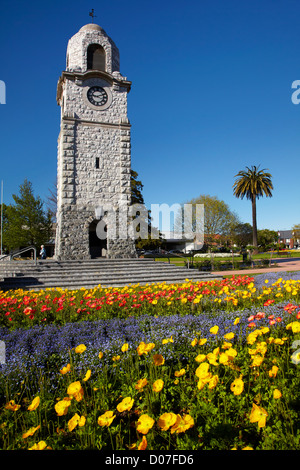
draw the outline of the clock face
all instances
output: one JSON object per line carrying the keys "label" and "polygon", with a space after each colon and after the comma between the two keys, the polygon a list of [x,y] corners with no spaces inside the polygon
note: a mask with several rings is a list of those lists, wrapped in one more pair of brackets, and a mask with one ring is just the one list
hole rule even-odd
{"label": "clock face", "polygon": [[105,90],[101,87],[97,86],[90,87],[87,93],[88,100],[95,106],[102,106],[106,104],[108,100],[108,96]]}

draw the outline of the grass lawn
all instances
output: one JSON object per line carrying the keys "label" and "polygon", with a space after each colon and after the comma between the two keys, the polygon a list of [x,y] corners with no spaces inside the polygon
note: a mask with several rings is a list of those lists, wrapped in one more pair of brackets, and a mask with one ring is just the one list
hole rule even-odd
{"label": "grass lawn", "polygon": [[[185,266],[185,264],[188,260],[191,264],[193,261],[199,261],[205,259],[210,259],[209,257],[205,258],[192,258],[191,256],[182,254],[184,255],[177,256],[171,256],[169,257],[165,255],[158,255],[154,257],[155,261],[160,262],[165,262],[173,264],[179,266]],[[292,251],[289,251],[289,255],[282,253],[279,256],[277,252],[275,252],[272,255],[272,261],[277,259],[292,258],[300,258],[300,250],[296,250]],[[252,256],[252,261],[259,260],[270,259],[272,253],[266,252],[268,253],[261,253]],[[216,261],[223,261],[228,260],[229,264],[232,260],[232,257],[224,258],[217,256],[215,253],[212,258]],[[234,259],[236,261],[242,261],[242,256],[235,256]]]}

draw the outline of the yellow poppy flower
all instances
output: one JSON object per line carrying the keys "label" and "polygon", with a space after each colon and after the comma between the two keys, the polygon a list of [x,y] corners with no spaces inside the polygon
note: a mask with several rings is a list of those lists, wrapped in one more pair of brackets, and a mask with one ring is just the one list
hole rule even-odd
{"label": "yellow poppy flower", "polygon": [[105,413],[100,416],[99,415],[98,422],[97,420],[99,426],[104,427],[102,426],[106,426],[108,427],[112,423],[116,416],[113,413],[113,411],[106,411]]}
{"label": "yellow poppy flower", "polygon": [[269,327],[262,327],[261,330],[263,334],[265,334],[269,332],[270,331]]}
{"label": "yellow poppy flower", "polygon": [[139,450],[146,450],[147,446],[147,440],[145,435],[143,435],[142,440],[138,446],[137,450],[138,449]]}
{"label": "yellow poppy flower", "polygon": [[237,355],[237,351],[233,348],[229,348],[226,352],[226,353],[230,360],[233,360]]}
{"label": "yellow poppy flower", "polygon": [[206,355],[202,354],[199,354],[195,359],[195,361],[199,363],[203,362],[206,358]]}
{"label": "yellow poppy flower", "polygon": [[91,374],[91,370],[88,370],[86,373],[85,378],[84,376],[83,381],[86,381],[90,378]]}
{"label": "yellow poppy flower", "polygon": [[163,365],[165,361],[162,355],[158,354],[154,354],[156,355],[153,355],[153,361],[156,366],[158,366]]}
{"label": "yellow poppy flower", "polygon": [[223,337],[228,340],[230,340],[234,338],[234,333],[232,332],[228,333],[226,333]]}
{"label": "yellow poppy flower", "polygon": [[267,351],[267,343],[265,342],[261,342],[257,344],[256,351],[264,356]]}
{"label": "yellow poppy flower", "polygon": [[160,392],[163,388],[164,384],[163,380],[159,379],[157,379],[153,384],[152,388],[154,392]]}
{"label": "yellow poppy flower", "polygon": [[68,428],[70,432],[77,426],[80,420],[80,416],[76,413],[75,414],[68,422]]}
{"label": "yellow poppy flower", "polygon": [[219,379],[218,375],[214,375],[209,381],[208,383],[208,387],[209,389],[213,389],[218,383]]}
{"label": "yellow poppy flower", "polygon": [[145,350],[146,352],[150,352],[151,350],[155,348],[155,343],[147,343],[145,346]]}
{"label": "yellow poppy flower", "polygon": [[232,343],[228,342],[224,342],[222,345],[222,349],[230,349],[232,347]]}
{"label": "yellow poppy flower", "polygon": [[44,441],[40,441],[39,443],[35,444],[27,450],[44,450],[47,446],[46,442]]}
{"label": "yellow poppy flower", "polygon": [[40,397],[35,397],[37,398],[34,398],[32,402],[28,407],[27,409],[30,411],[32,411],[38,408],[38,407],[40,403]]}
{"label": "yellow poppy flower", "polygon": [[146,386],[148,383],[147,379],[145,378],[138,380],[137,384],[135,384],[135,389],[139,390]]}
{"label": "yellow poppy flower", "polygon": [[186,372],[187,371],[183,368],[181,369],[179,370],[181,371],[175,371],[174,375],[176,376],[174,377],[179,377],[183,376]]}
{"label": "yellow poppy flower", "polygon": [[125,410],[130,410],[132,408],[134,401],[135,400],[130,397],[125,397],[117,406],[117,410],[120,412],[127,411]]}
{"label": "yellow poppy flower", "polygon": [[136,427],[137,431],[145,435],[146,434],[147,434],[152,427],[153,427],[155,420],[146,414],[144,414],[140,416],[137,422]]}
{"label": "yellow poppy flower", "polygon": [[257,422],[259,428],[264,427],[266,424],[266,419],[268,415],[268,414],[264,408],[257,406],[254,402],[253,405],[250,415],[250,422],[252,423]]}
{"label": "yellow poppy flower", "polygon": [[207,363],[201,363],[198,367],[195,372],[195,374],[199,379],[203,379],[203,378],[208,376],[209,374],[208,372],[209,368],[209,364]]}
{"label": "yellow poppy flower", "polygon": [[205,344],[207,342],[207,338],[201,338],[203,339],[199,339],[198,344],[199,346],[200,344],[200,346]]}
{"label": "yellow poppy flower", "polygon": [[276,389],[273,391],[273,395],[274,399],[278,399],[281,398],[282,394],[280,391],[281,390]]}
{"label": "yellow poppy flower", "polygon": [[230,388],[234,395],[240,395],[243,391],[244,387],[244,383],[241,377],[236,379],[232,383]]}
{"label": "yellow poppy flower", "polygon": [[122,352],[124,352],[128,351],[129,345],[128,343],[124,343],[121,349]]}
{"label": "yellow poppy flower", "polygon": [[6,409],[14,411],[17,411],[21,406],[22,405],[17,405],[14,400],[10,400],[5,406],[5,410]]}
{"label": "yellow poppy flower", "polygon": [[172,342],[173,344],[174,340],[173,342],[173,337],[171,336],[172,337],[168,338],[162,340],[162,344],[166,344],[170,342]]}
{"label": "yellow poppy flower", "polygon": [[160,427],[162,431],[167,431],[170,427],[174,425],[177,419],[177,415],[171,412],[169,413],[165,413],[159,417],[157,424]]}
{"label": "yellow poppy flower", "polygon": [[83,427],[85,425],[86,421],[86,420],[85,416],[81,416],[79,421],[78,424],[79,427]]}
{"label": "yellow poppy flower", "polygon": [[182,416],[178,415],[176,421],[172,427],[171,428],[171,434],[176,433],[180,433],[184,432],[194,426],[194,422],[193,417],[187,414]]}
{"label": "yellow poppy flower", "polygon": [[215,365],[217,366],[218,364],[217,359],[217,355],[213,353],[208,353],[207,355],[207,359],[210,364]]}
{"label": "yellow poppy flower", "polygon": [[286,329],[289,330],[291,329],[293,333],[299,333],[300,331],[300,322],[295,321],[291,323],[289,323],[286,327]]}
{"label": "yellow poppy flower", "polygon": [[77,402],[81,401],[83,399],[84,393],[83,389],[81,385],[80,381],[76,381],[69,385],[68,389],[67,390],[68,395],[75,398]]}
{"label": "yellow poppy flower", "polygon": [[252,360],[251,368],[252,367],[259,367],[263,361],[264,359],[264,357],[259,355],[255,355]]}
{"label": "yellow poppy flower", "polygon": [[33,435],[40,427],[40,425],[36,426],[38,427],[32,427],[26,432],[22,435],[23,439],[27,439],[26,438]]}
{"label": "yellow poppy flower", "polygon": [[69,364],[66,365],[68,366],[63,367],[60,371],[61,374],[63,375],[69,372],[71,368],[71,365]]}
{"label": "yellow poppy flower", "polygon": [[64,398],[64,399],[57,402],[54,407],[56,412],[58,416],[62,416],[67,414],[68,410],[68,408],[71,404],[71,398]]}
{"label": "yellow poppy flower", "polygon": [[278,367],[274,365],[271,370],[270,369],[268,373],[270,378],[275,377],[276,377],[277,373],[279,369]]}
{"label": "yellow poppy flower", "polygon": [[219,357],[219,363],[222,364],[226,365],[228,364],[230,359],[229,358],[227,354],[225,353],[221,353]]}
{"label": "yellow poppy flower", "polygon": [[103,357],[103,352],[100,351],[98,355],[99,359],[102,359]]}
{"label": "yellow poppy flower", "polygon": [[215,334],[216,336],[217,332],[218,334],[219,328],[216,324],[214,327],[210,328],[210,332],[211,334]]}
{"label": "yellow poppy flower", "polygon": [[79,354],[83,353],[86,349],[86,346],[83,344],[81,344],[75,348],[75,352]]}
{"label": "yellow poppy flower", "polygon": [[140,342],[140,343],[137,348],[138,355],[140,356],[144,354],[146,354],[149,352],[146,349],[146,344],[144,342]]}

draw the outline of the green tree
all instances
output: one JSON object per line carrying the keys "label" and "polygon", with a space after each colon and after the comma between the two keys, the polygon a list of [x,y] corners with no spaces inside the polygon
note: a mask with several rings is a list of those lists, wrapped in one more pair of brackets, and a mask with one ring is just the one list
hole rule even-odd
{"label": "green tree", "polygon": [[233,232],[231,236],[232,242],[238,246],[240,248],[244,248],[248,245],[251,244],[252,238],[252,233],[253,233],[251,224],[247,223],[240,223],[233,227]]}
{"label": "green tree", "polygon": [[264,229],[262,230],[258,230],[257,233],[258,246],[260,246],[262,250],[267,250],[271,248],[272,246],[274,247],[278,240],[278,235],[277,231],[267,230],[269,229]]}
{"label": "green tree", "polygon": [[143,186],[142,182],[141,181],[136,178],[138,178],[138,174],[135,170],[131,170],[131,180],[130,178],[131,186],[131,204],[144,204],[144,199],[142,194]]}
{"label": "green tree", "polygon": [[8,244],[9,240],[9,237],[7,232],[8,228],[8,211],[9,206],[3,203],[2,212],[3,222],[2,220],[3,225],[2,234],[3,237],[2,242],[2,254],[8,254],[9,250]]}
{"label": "green tree", "polygon": [[51,232],[52,224],[50,211],[44,212],[43,203],[39,196],[35,197],[33,192],[32,183],[25,179],[24,183],[20,185],[19,191],[19,195],[12,195],[15,203],[5,207],[5,227],[3,239],[4,246],[10,251],[15,249],[32,245],[39,248],[41,244],[45,244],[51,236]]}
{"label": "green tree", "polygon": [[54,223],[56,222],[57,202],[57,179],[53,184],[52,189],[50,188],[48,189],[49,193],[49,194],[46,199],[46,206],[48,210],[51,215],[52,221]]}
{"label": "green tree", "polygon": [[181,233],[183,227],[186,232],[191,232],[195,233],[196,229],[196,219],[195,221],[196,213],[195,208],[197,204],[202,204],[204,207],[204,224],[203,231],[205,244],[210,245],[217,240],[216,236],[218,236],[218,240],[226,240],[228,236],[232,233],[233,227],[239,222],[236,214],[230,210],[229,206],[224,201],[219,199],[215,196],[205,195],[201,195],[184,204],[188,204],[185,210],[187,215],[188,223],[184,222],[184,227],[182,225],[182,214],[180,211],[175,220],[175,231]]}
{"label": "green tree", "polygon": [[294,241],[294,244],[295,242],[297,246],[298,245],[297,240],[300,240],[300,224],[295,224],[292,228],[292,233]]}
{"label": "green tree", "polygon": [[[151,211],[147,211],[147,218],[144,222],[148,227],[148,236],[145,240],[140,237],[136,240],[136,249],[156,249],[162,245],[162,241],[160,235],[157,230],[157,238],[151,238]],[[135,170],[131,170],[131,205],[138,204],[144,205],[144,199],[142,193],[143,186],[142,182],[138,178],[138,174]]]}
{"label": "green tree", "polygon": [[257,253],[258,240],[257,242],[257,223],[256,200],[265,195],[268,197],[272,197],[272,193],[273,185],[271,180],[272,176],[271,174],[265,171],[265,169],[259,171],[259,167],[253,166],[250,168],[246,166],[246,171],[239,171],[237,175],[235,175],[236,180],[233,186],[234,191],[233,192],[236,197],[242,199],[245,197],[249,200],[251,200],[252,208],[253,243],[254,249]]}

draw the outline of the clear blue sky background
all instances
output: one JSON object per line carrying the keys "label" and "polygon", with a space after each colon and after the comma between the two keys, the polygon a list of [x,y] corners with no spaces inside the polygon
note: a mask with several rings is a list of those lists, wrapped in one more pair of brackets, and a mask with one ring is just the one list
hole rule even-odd
{"label": "clear blue sky background", "polygon": [[45,2],[0,0],[0,38],[1,58],[0,79],[6,82],[6,105],[0,105],[0,133],[1,179],[4,183],[4,202],[9,204],[26,177],[31,181],[36,195],[46,198],[56,179],[57,140],[60,122],[60,109],[56,103],[56,88],[58,79],[65,66],[67,41],[84,25],[90,22],[89,11],[94,7],[98,22],[120,49],[121,73],[132,81],[132,89],[128,97],[128,113],[132,126],[132,166],[144,184],[143,194],[147,207],[154,203],[183,203],[201,194],[208,194],[224,200],[243,222],[251,222],[251,202],[234,198],[232,188],[236,173],[247,166],[256,165],[269,169],[273,177],[274,190],[273,197],[258,200],[258,228],[289,229],[300,220],[299,202],[300,108],[292,103],[292,82],[300,79],[300,2],[296,0],[190,0],[114,1],[114,2],[71,0]]}

